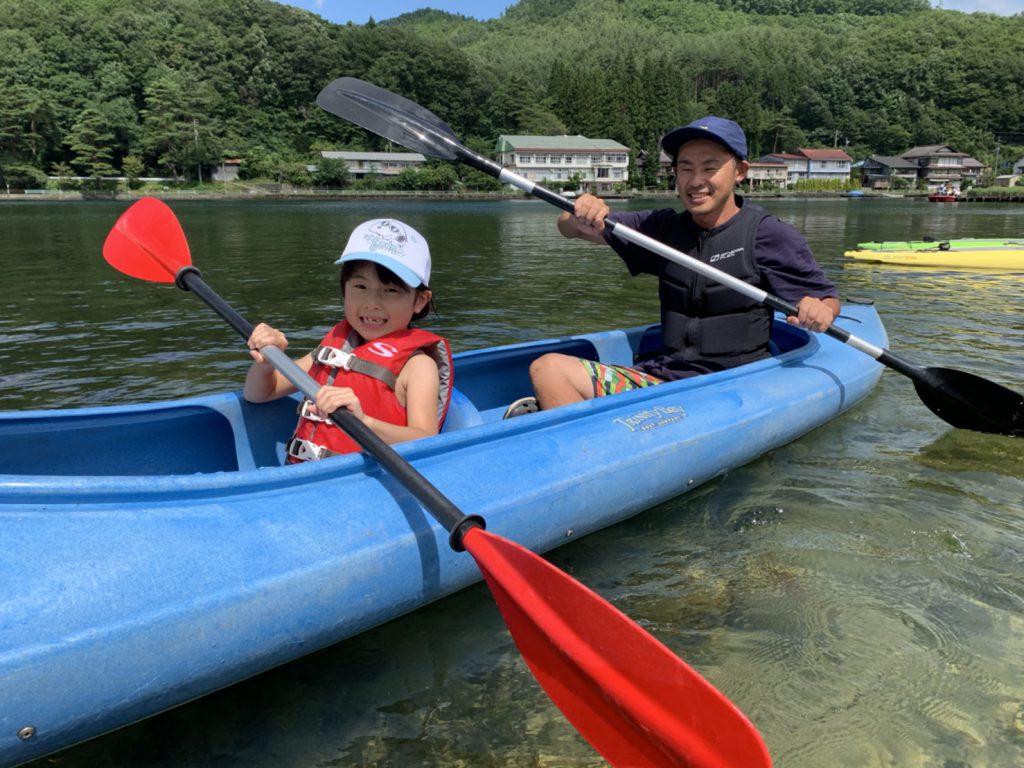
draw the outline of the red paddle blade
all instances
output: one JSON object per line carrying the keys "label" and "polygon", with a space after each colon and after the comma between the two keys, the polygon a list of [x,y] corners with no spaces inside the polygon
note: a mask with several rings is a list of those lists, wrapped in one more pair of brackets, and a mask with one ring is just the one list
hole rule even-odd
{"label": "red paddle blade", "polygon": [[770,768],[770,754],[754,726],[727,698],[646,631],[597,594],[529,550],[477,527],[466,533],[462,542],[478,563],[518,647],[542,687],[577,730],[614,766],[646,767],[685,766],[692,768]]}
{"label": "red paddle blade", "polygon": [[108,235],[103,247],[103,255],[106,261],[116,269],[130,276],[144,280],[159,282],[174,282],[175,276],[182,267],[192,265],[186,238],[176,217],[167,205],[155,198],[142,198],[127,209],[117,221]]}

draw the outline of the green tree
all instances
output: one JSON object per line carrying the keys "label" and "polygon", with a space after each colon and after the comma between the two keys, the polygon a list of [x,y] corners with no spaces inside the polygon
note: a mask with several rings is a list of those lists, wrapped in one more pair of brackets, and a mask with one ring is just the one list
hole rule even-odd
{"label": "green tree", "polygon": [[130,189],[138,189],[142,184],[140,177],[145,173],[145,166],[141,158],[135,155],[129,155],[122,161],[122,170],[124,175],[128,180],[128,185]]}
{"label": "green tree", "polygon": [[114,136],[107,126],[107,122],[101,111],[90,106],[82,112],[72,127],[66,139],[66,143],[73,154],[72,165],[80,174],[97,180],[101,177],[109,177],[116,175],[116,170],[112,164],[114,155]]}
{"label": "green tree", "polygon": [[317,161],[317,170],[312,176],[313,183],[319,186],[339,188],[345,188],[350,182],[350,172],[347,164],[343,159],[320,157]]}
{"label": "green tree", "polygon": [[176,179],[192,174],[200,181],[203,166],[208,168],[221,159],[219,131],[219,122],[210,115],[217,96],[210,85],[191,70],[166,70],[145,88],[146,107],[141,111],[143,117],[142,144],[146,152],[158,166],[166,168]]}

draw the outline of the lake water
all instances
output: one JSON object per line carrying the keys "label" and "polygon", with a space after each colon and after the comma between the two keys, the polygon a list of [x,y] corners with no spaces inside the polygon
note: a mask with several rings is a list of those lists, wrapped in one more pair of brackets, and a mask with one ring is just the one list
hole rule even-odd
{"label": "lake water", "polygon": [[[887,370],[873,394],[852,412],[795,442],[664,505],[549,554],[550,559],[642,623],[728,696],[759,727],[778,767],[928,767],[1024,766],[1024,440],[953,430],[922,406],[909,379]],[[390,624],[204,699],[40,761],[39,766],[245,766],[256,768],[331,766],[599,766],[604,764],[549,703],[522,662],[485,587],[478,586]],[[658,317],[654,280],[631,277],[609,249],[558,237],[552,207],[526,199],[500,202],[356,201],[173,202],[205,280],[254,323],[264,319],[286,330],[295,349],[310,348],[340,315],[335,260],[353,226],[369,217],[396,216],[420,230],[431,244],[439,315],[428,324],[462,349],[652,322]],[[127,203],[0,202],[0,306],[0,409],[62,408],[160,399],[240,387],[249,360],[233,331],[196,300],[174,289],[121,277],[101,260],[102,240]],[[1024,388],[1024,275],[914,269],[855,263],[841,256],[858,242],[882,239],[1024,236],[1024,207],[1002,204],[940,204],[894,199],[761,200],[767,208],[803,231],[844,297],[873,298],[887,326],[892,350],[916,363],[966,369],[1022,392]]]}

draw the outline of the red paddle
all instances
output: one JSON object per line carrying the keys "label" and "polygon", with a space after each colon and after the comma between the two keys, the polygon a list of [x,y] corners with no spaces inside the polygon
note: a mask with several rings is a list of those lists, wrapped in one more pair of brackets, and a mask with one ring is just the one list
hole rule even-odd
{"label": "red paddle", "polygon": [[[542,687],[579,732],[613,765],[634,767],[687,766],[698,768],[758,768],[771,765],[769,754],[756,729],[726,697],[642,628],[595,593],[529,550],[484,529],[482,517],[464,514],[411,465],[344,408],[330,418],[405,486],[449,533],[453,549],[470,551],[487,581],[516,644]],[[103,247],[104,258],[120,272],[146,280],[174,283],[193,292],[247,339],[253,327],[205,284],[191,260],[185,235],[172,211],[158,199],[143,198],[128,209],[115,224]],[[320,386],[277,347],[262,348],[263,356],[305,395],[313,400]]]}

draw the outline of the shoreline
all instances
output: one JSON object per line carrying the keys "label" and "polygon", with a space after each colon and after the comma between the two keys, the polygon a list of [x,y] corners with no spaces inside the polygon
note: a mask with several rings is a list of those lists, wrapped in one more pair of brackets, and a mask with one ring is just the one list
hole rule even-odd
{"label": "shoreline", "polygon": [[[100,192],[33,190],[13,192],[0,192],[0,202],[45,202],[134,201],[146,196],[164,200],[241,201],[297,200],[320,201],[345,200],[406,200],[479,202],[484,201],[533,200],[532,196],[513,190],[469,192],[343,190],[247,187],[243,190],[216,189],[211,186],[209,190],[201,188]],[[845,191],[741,191],[743,197],[753,199],[875,199],[927,200],[928,192],[895,193],[891,192],[866,192],[855,195]],[[666,190],[631,191],[608,195],[603,199],[612,200],[678,199],[675,192]],[[1024,203],[1024,190],[1020,194],[1004,196],[963,195],[953,203],[941,203],[947,205],[967,202]]]}

